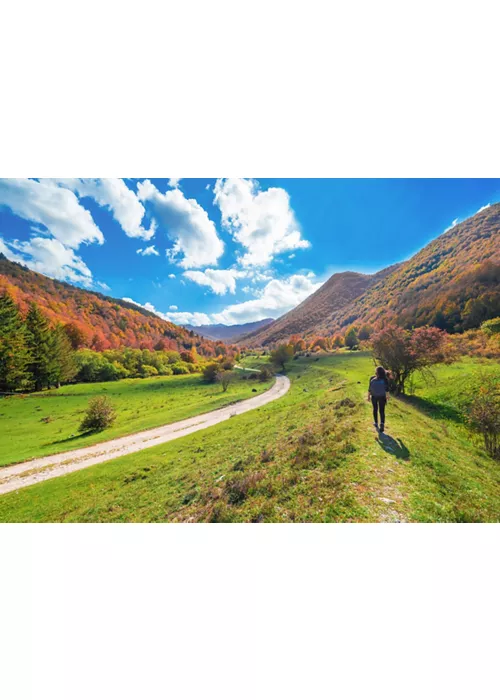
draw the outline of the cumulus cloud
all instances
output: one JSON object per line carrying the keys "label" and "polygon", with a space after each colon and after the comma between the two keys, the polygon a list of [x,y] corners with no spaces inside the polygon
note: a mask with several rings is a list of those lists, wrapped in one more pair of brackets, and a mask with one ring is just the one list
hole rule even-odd
{"label": "cumulus cloud", "polygon": [[149,256],[153,255],[155,256],[159,256],[159,252],[156,249],[154,245],[150,245],[152,246],[149,246],[144,249],[141,248],[136,251],[138,255],[139,254],[143,256]]}
{"label": "cumulus cloud", "polygon": [[236,279],[246,277],[247,273],[243,271],[232,269],[223,270],[207,269],[204,272],[200,271],[187,271],[183,273],[183,276],[200,285],[209,287],[215,294],[223,295],[229,292],[234,295],[236,291]]}
{"label": "cumulus cloud", "polygon": [[[35,271],[50,277],[89,287],[93,286],[92,273],[83,260],[76,254],[74,250],[54,238],[36,236],[27,241],[7,241],[0,239],[0,251],[13,261],[23,264]],[[101,287],[108,290],[107,284],[97,283]]]}
{"label": "cumulus cloud", "polygon": [[152,312],[164,319],[180,325],[191,325],[195,326],[220,323],[228,325],[232,325],[254,321],[269,317],[277,318],[296,306],[321,286],[321,282],[317,282],[313,272],[306,275],[294,275],[282,280],[272,280],[261,290],[257,298],[244,302],[228,306],[221,313],[208,314],[200,312],[183,312],[170,306],[170,312],[164,313],[156,310],[152,304],[148,303],[142,305],[129,298],[124,299]]}
{"label": "cumulus cloud", "polygon": [[83,243],[103,243],[105,238],[95,223],[89,211],[82,206],[73,192],[68,189],[59,187],[52,181],[37,181],[32,179],[4,178],[0,180],[0,206],[6,206],[16,215],[31,222],[43,227],[43,231],[51,234],[66,247],[76,248]]}
{"label": "cumulus cloud", "polygon": [[272,188],[262,191],[258,182],[252,179],[236,178],[220,178],[216,182],[214,190],[215,196],[214,202],[220,209],[224,228],[230,232],[234,240],[246,250],[239,260],[242,266],[261,266],[269,264],[277,254],[292,250],[308,248],[311,244],[302,237],[298,223],[291,207],[288,193],[283,188]]}
{"label": "cumulus cloud", "polygon": [[223,323],[229,325],[243,323],[260,320],[267,317],[277,318],[296,306],[318,289],[322,283],[314,281],[315,276],[295,274],[286,279],[280,280],[273,280],[267,283],[257,298],[229,306],[221,312],[212,314],[213,323]]}
{"label": "cumulus cloud", "polygon": [[175,305],[170,305],[169,308],[170,311],[178,311],[178,307]]}
{"label": "cumulus cloud", "polygon": [[176,277],[176,275],[172,273],[171,272],[168,276],[169,279],[175,279]]}
{"label": "cumulus cloud", "polygon": [[48,181],[55,183],[76,193],[81,197],[89,197],[93,199],[101,206],[109,209],[128,237],[150,240],[154,236],[156,227],[154,223],[147,229],[142,226],[142,221],[146,210],[135,192],[130,189],[121,178],[62,178]]}
{"label": "cumulus cloud", "polygon": [[130,298],[123,298],[123,300],[145,309],[154,313],[159,317],[167,321],[180,325],[191,325],[196,326],[209,324],[211,323],[210,318],[207,314],[199,312],[178,312],[174,311],[166,313],[163,313],[159,311],[150,303],[141,304]]}
{"label": "cumulus cloud", "polygon": [[150,203],[155,219],[164,226],[170,239],[174,242],[173,247],[166,252],[169,258],[184,268],[198,268],[209,265],[215,265],[224,252],[224,245],[206,211],[193,199],[187,199],[181,190],[177,188],[162,194],[148,179],[138,185],[138,194],[141,201]]}
{"label": "cumulus cloud", "polygon": [[181,180],[181,178],[170,178],[168,182],[168,185],[173,188],[177,188],[178,187]]}

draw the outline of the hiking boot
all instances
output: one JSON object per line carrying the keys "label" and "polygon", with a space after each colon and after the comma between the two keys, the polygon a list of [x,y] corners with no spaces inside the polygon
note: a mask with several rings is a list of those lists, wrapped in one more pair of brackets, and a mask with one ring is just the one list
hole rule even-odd
{"label": "hiking boot", "polygon": [[373,425],[377,431],[378,429],[379,431],[379,427],[377,423],[375,422],[374,421]]}
{"label": "hiking boot", "polygon": [[380,432],[383,433],[385,428],[384,424],[381,424],[380,427]]}

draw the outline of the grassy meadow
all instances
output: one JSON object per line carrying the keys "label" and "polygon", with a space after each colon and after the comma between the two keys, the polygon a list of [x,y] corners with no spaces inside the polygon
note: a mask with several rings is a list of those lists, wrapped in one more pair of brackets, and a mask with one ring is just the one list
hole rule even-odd
{"label": "grassy meadow", "polygon": [[[259,393],[269,388],[270,384],[244,379],[244,374],[235,372],[236,380],[224,394],[219,384],[207,384],[200,375],[182,375],[144,379],[127,379],[115,382],[68,385],[55,390],[0,398],[0,425],[2,437],[0,444],[0,467],[37,457],[75,449],[187,418],[216,409],[255,395],[254,389]],[[117,419],[113,426],[101,433],[79,433],[78,429],[90,397],[105,395],[112,401],[117,413]]]}
{"label": "grassy meadow", "polygon": [[[287,395],[280,400],[190,436],[11,493],[0,497],[0,521],[159,522],[494,522],[500,521],[500,465],[487,456],[480,442],[471,437],[458,412],[465,381],[483,372],[500,374],[498,363],[467,361],[436,369],[436,383],[415,385],[415,396],[390,400],[387,409],[386,435],[379,435],[372,426],[371,407],[366,400],[368,379],[373,372],[373,362],[367,352],[342,352],[290,361],[288,371],[293,386]],[[191,403],[176,399],[182,406],[163,407],[170,421],[216,407],[212,403],[250,391],[253,383],[243,381],[225,398],[217,388],[194,384],[196,378],[179,377],[157,382],[179,381]],[[136,396],[140,408],[136,427],[128,423],[127,432],[159,424],[151,398],[155,394]],[[244,361],[248,367],[257,367],[265,360],[248,357]],[[102,434],[103,440],[115,436],[118,426]],[[119,390],[121,383],[107,389]]]}

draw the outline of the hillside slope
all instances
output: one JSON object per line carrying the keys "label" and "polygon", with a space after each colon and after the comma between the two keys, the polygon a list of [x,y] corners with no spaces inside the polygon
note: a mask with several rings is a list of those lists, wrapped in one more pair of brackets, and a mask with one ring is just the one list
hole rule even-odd
{"label": "hillside slope", "polygon": [[458,332],[479,326],[483,321],[500,315],[500,203],[496,203],[450,229],[426,246],[414,256],[348,306],[331,315],[332,328],[344,327],[353,322],[379,324],[390,319],[405,327],[434,325],[450,332]]}
{"label": "hillside slope", "polygon": [[212,340],[232,341],[245,334],[256,331],[272,323],[275,319],[267,318],[258,321],[241,324],[231,325],[217,324],[197,326],[185,325],[185,328],[205,337]]}
{"label": "hillside slope", "polygon": [[335,274],[317,291],[296,308],[260,332],[247,335],[241,342],[253,347],[283,341],[296,332],[307,337],[314,335],[331,335],[354,323],[360,325],[367,323],[376,326],[392,320],[405,327],[433,325],[453,333],[477,327],[486,320],[500,315],[500,202],[481,211],[447,231],[426,246],[409,260],[370,276],[353,273]]}
{"label": "hillside slope", "polygon": [[122,300],[112,298],[99,293],[85,290],[48,278],[6,258],[0,253],[0,294],[6,291],[12,296],[23,314],[27,311],[30,302],[35,301],[53,323],[73,324],[80,332],[86,346],[98,350],[122,347],[145,348],[152,349],[159,344],[170,351],[190,348],[195,344],[200,353],[206,355],[216,354],[214,342],[204,339],[190,331],[161,319],[153,313]]}
{"label": "hillside slope", "polygon": [[396,266],[392,266],[374,275],[367,275],[355,272],[346,272],[334,274],[324,285],[305,300],[298,306],[260,331],[249,334],[238,339],[240,344],[254,347],[279,342],[295,334],[306,336],[313,334],[324,333],[329,326],[329,320],[335,311],[340,311],[378,282],[393,271]]}

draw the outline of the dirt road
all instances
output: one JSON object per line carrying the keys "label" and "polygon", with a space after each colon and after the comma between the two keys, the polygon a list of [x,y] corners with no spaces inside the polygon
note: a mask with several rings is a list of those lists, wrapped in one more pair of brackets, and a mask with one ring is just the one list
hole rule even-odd
{"label": "dirt road", "polygon": [[290,388],[290,380],[282,375],[277,375],[274,385],[267,391],[259,395],[211,412],[173,423],[119,438],[85,448],[36,459],[9,467],[0,468],[0,495],[49,479],[76,471],[182,437],[194,432],[213,426],[230,418],[265,405],[284,396]]}

